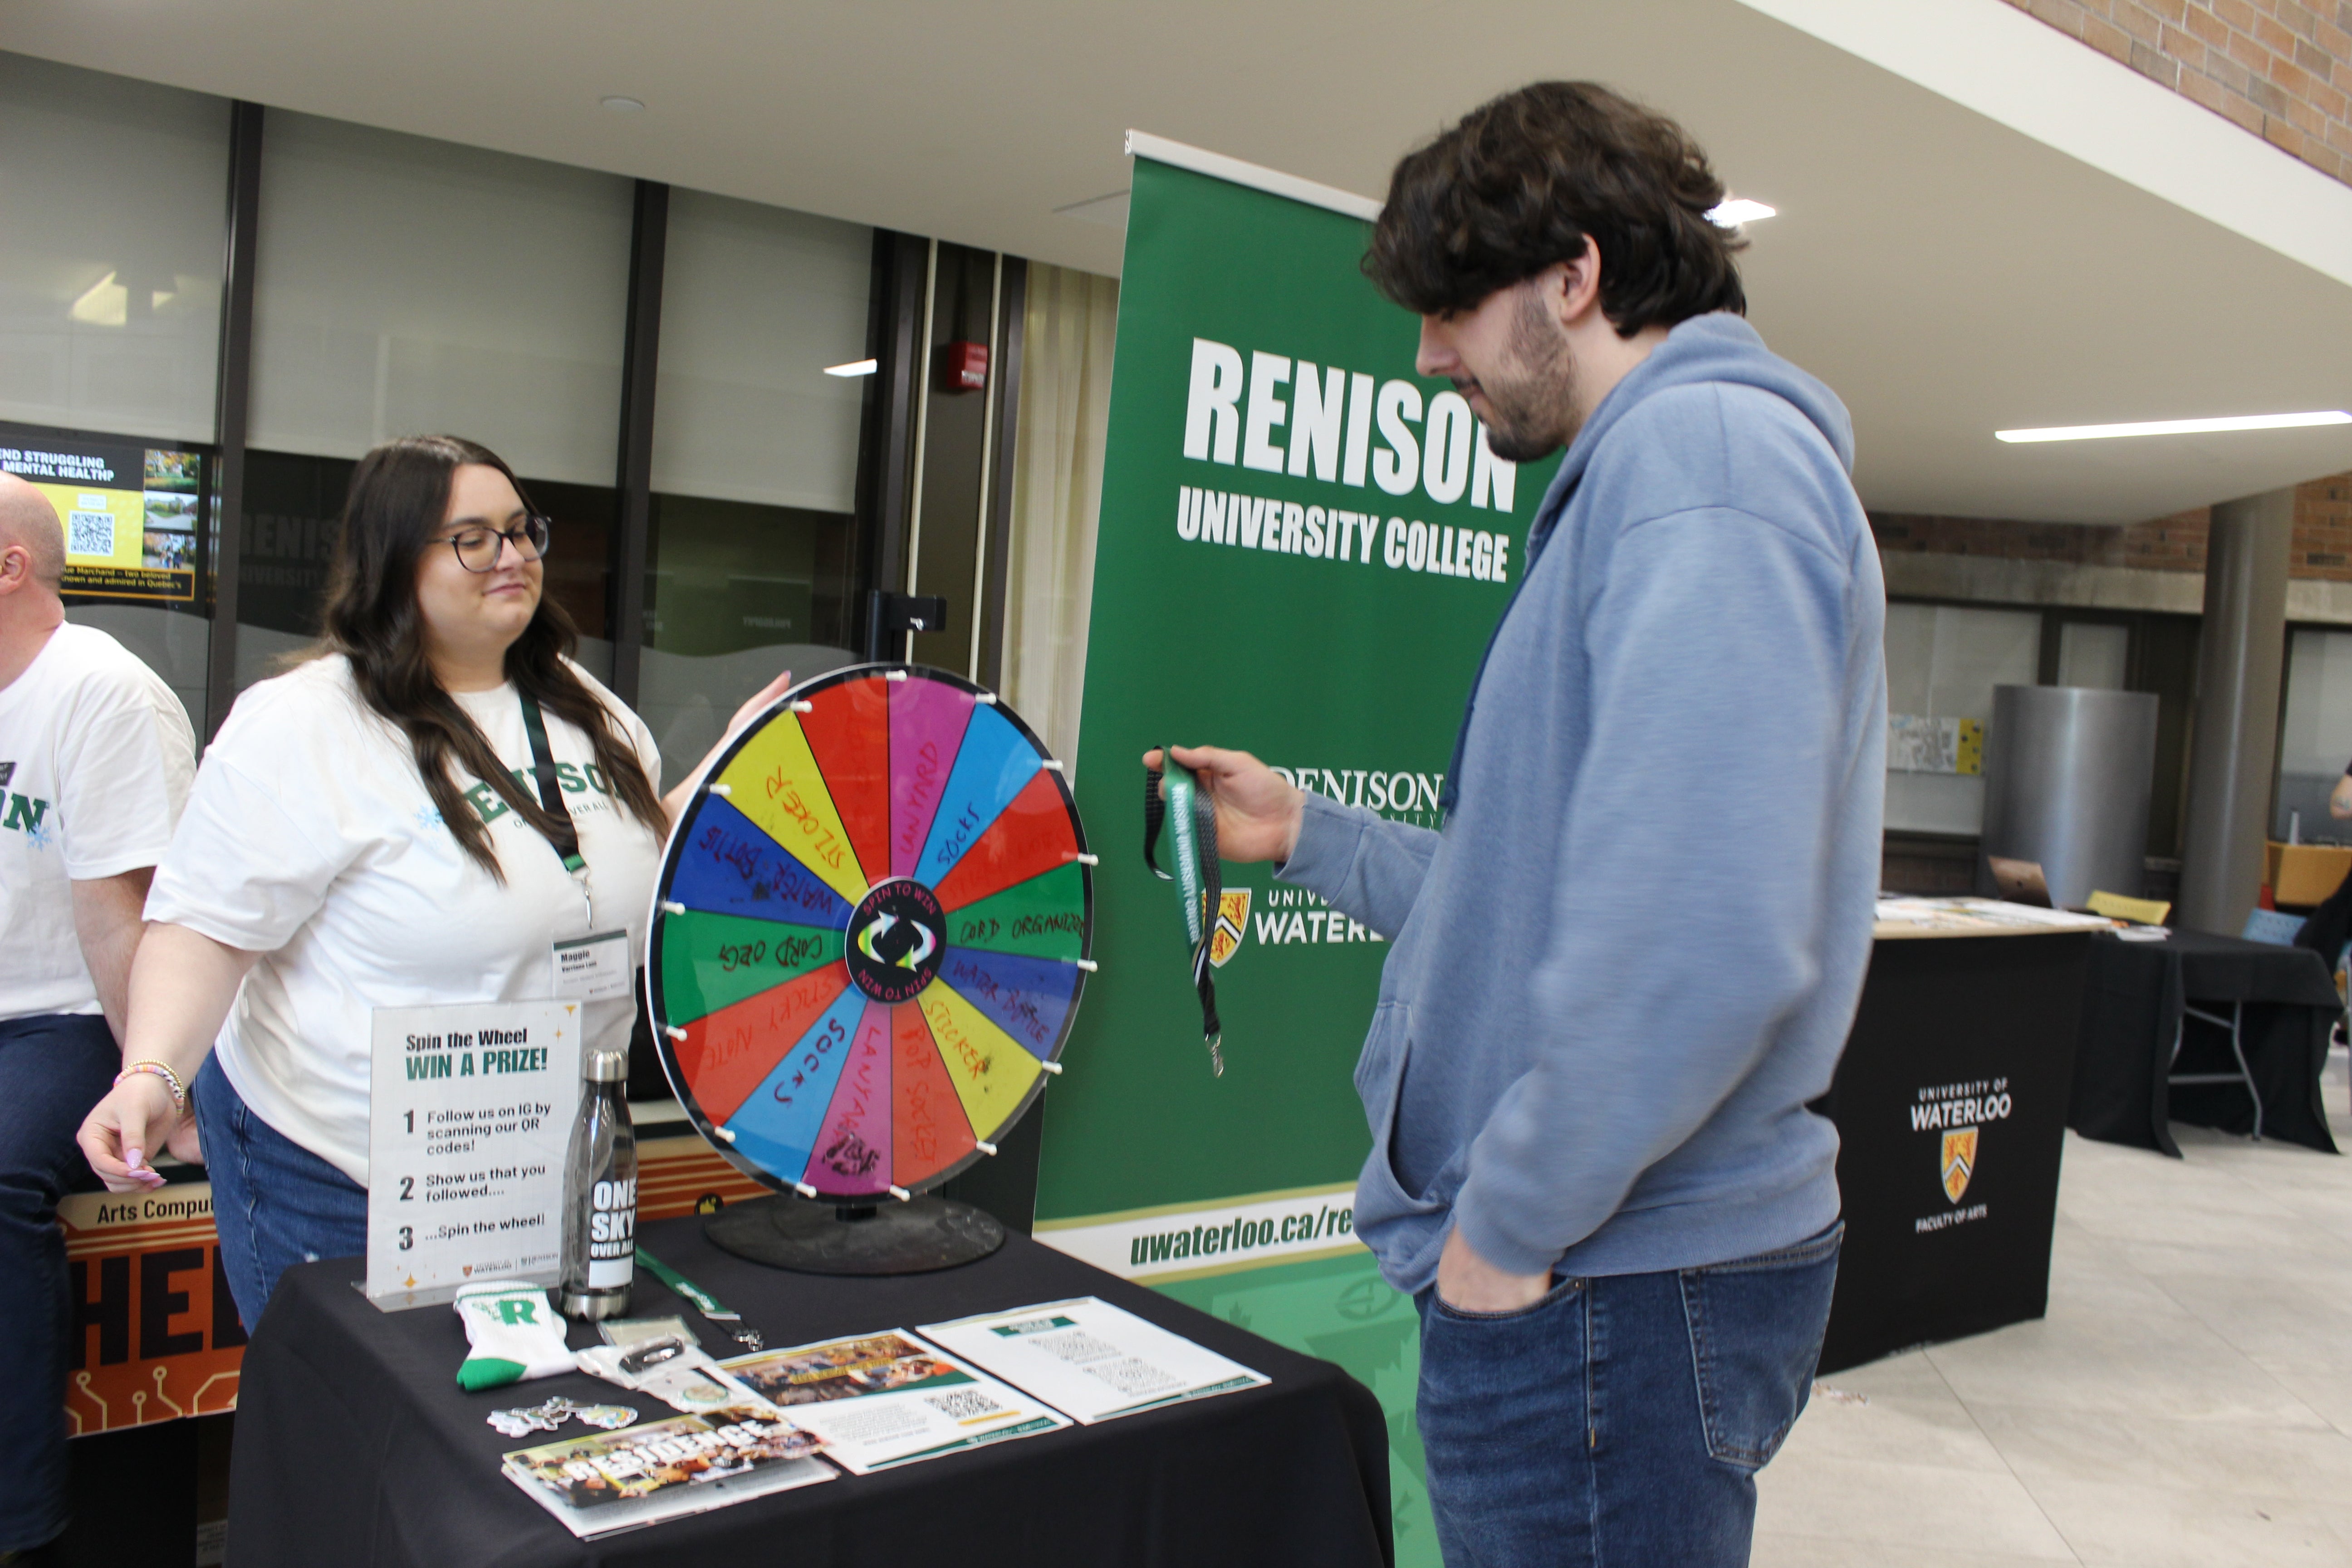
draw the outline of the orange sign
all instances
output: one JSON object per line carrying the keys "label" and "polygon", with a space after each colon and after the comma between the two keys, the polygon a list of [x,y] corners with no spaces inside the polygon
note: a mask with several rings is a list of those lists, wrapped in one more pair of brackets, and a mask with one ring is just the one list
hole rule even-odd
{"label": "orange sign", "polygon": [[[68,1413],[75,1436],[234,1409],[246,1337],[222,1271],[207,1184],[192,1183],[134,1194],[88,1194],[68,1196],[58,1207],[67,1244],[73,1333],[68,1350]],[[766,1194],[768,1189],[737,1172],[696,1135],[646,1139],[639,1146],[639,1221],[711,1212],[727,1203]]]}

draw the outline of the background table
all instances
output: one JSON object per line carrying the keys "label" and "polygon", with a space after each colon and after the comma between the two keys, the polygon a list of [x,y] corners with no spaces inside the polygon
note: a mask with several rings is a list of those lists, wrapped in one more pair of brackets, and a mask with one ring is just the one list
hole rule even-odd
{"label": "background table", "polygon": [[[1847,1228],[1821,1367],[1832,1373],[1920,1343],[1946,1340],[2042,1316],[2047,1307],[2050,1249],[2088,935],[2045,931],[1969,934],[1888,935],[1876,942],[1854,1024],[1831,1092],[1813,1107],[1836,1122],[1842,1141],[1837,1170]],[[1974,1168],[1958,1197],[1945,1190],[1943,1135],[1967,1123],[1920,1125],[1918,1114],[1966,1084],[2007,1095],[2007,1114],[1978,1120]]]}
{"label": "background table", "polygon": [[[2167,1085],[2187,1003],[2221,1013],[2243,1003],[2242,1035],[2247,1060],[2263,1100],[2263,1135],[2336,1152],[2319,1095],[2330,1030],[2343,1007],[2323,959],[2310,951],[2177,930],[2164,942],[2126,942],[2109,935],[2094,938],[2068,1122],[2081,1135],[2180,1155],[2168,1127],[2173,1119],[2243,1134],[2252,1130],[2252,1106],[2244,1089],[2234,1085]],[[2191,1020],[2176,1069],[2183,1072],[2234,1071],[2226,1029]]]}
{"label": "background table", "polygon": [[[940,1273],[878,1279],[826,1279],[762,1268],[711,1248],[693,1218],[646,1226],[639,1240],[656,1255],[717,1295],[775,1347],[1095,1294],[1270,1376],[1270,1385],[782,1493],[589,1542],[576,1540],[500,1474],[499,1455],[529,1444],[499,1436],[483,1419],[488,1412],[563,1394],[579,1403],[626,1402],[650,1421],[667,1408],[578,1373],[467,1395],[453,1381],[467,1347],[461,1322],[446,1307],[382,1315],[353,1287],[357,1259],[307,1264],[285,1274],[246,1353],[232,1472],[228,1561],[245,1568],[299,1563],[457,1565],[752,1563],[866,1568],[1161,1564],[1304,1568],[1392,1563],[1387,1432],[1374,1395],[1333,1364],[1299,1355],[1013,1234],[992,1258]],[[632,1315],[681,1314],[705,1330],[689,1307],[640,1270]],[[597,1342],[593,1329],[574,1326],[573,1347]],[[729,1354],[716,1332],[703,1333],[706,1349]]]}

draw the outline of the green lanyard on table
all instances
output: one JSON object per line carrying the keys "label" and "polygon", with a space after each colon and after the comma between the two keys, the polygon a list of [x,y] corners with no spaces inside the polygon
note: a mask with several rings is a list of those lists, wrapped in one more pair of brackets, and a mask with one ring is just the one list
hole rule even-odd
{"label": "green lanyard on table", "polygon": [[[1213,799],[1208,787],[1173,758],[1172,748],[1162,748],[1164,771],[1147,769],[1144,812],[1145,858],[1155,877],[1176,882],[1192,953],[1192,978],[1201,1001],[1204,1043],[1211,1055],[1213,1076],[1222,1076],[1221,1026],[1216,1006],[1210,953],[1222,902],[1221,869]],[[1173,874],[1160,868],[1156,852],[1164,822],[1170,823],[1176,867]]]}
{"label": "green lanyard on table", "polygon": [[697,1309],[705,1319],[719,1324],[739,1342],[754,1352],[764,1348],[759,1331],[743,1326],[740,1314],[723,1306],[705,1289],[669,1267],[641,1246],[635,1249],[635,1261]]}
{"label": "green lanyard on table", "polygon": [[577,877],[585,871],[585,861],[581,854],[578,833],[563,799],[541,710],[536,699],[526,692],[520,698],[524,722],[533,758],[533,770],[541,802],[547,814],[555,820],[555,831],[543,833],[568,871]]}

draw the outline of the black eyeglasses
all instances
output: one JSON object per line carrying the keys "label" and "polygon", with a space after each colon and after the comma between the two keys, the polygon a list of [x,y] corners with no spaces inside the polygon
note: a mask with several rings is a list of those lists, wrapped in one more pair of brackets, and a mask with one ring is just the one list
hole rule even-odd
{"label": "black eyeglasses", "polygon": [[485,574],[495,569],[507,543],[513,543],[520,557],[526,562],[542,559],[549,553],[551,540],[551,519],[534,514],[513,528],[499,531],[483,525],[471,525],[432,542],[450,543],[461,566],[471,573]]}

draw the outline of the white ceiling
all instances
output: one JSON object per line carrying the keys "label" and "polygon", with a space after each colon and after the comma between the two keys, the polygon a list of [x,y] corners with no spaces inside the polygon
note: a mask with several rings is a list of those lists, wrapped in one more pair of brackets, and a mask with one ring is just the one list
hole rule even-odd
{"label": "white ceiling", "polygon": [[[1374,196],[1397,154],[1483,98],[1538,76],[1597,77],[1675,114],[1708,146],[1735,189],[1777,205],[1745,262],[1753,319],[1773,346],[1826,379],[1854,410],[1864,498],[1875,509],[2084,521],[2131,521],[2352,468],[2352,428],[2005,447],[1994,428],[2352,406],[2351,262],[2306,264],[2235,229],[2134,183],[1916,82],[1752,7],[1803,12],[1805,0],[1298,0],[1291,4],[899,0],[0,0],[0,47],[261,102],[651,178],[1116,273],[1118,204],[1057,214],[1126,187],[1120,132],[1133,127]],[[2215,120],[2209,156],[2186,179],[2234,188],[2232,169],[2299,192],[2280,154]],[[2053,33],[2060,75],[2122,69]],[[644,100],[644,113],[616,114],[598,105],[613,93]],[[1906,1],[1965,20],[1970,0]]]}

